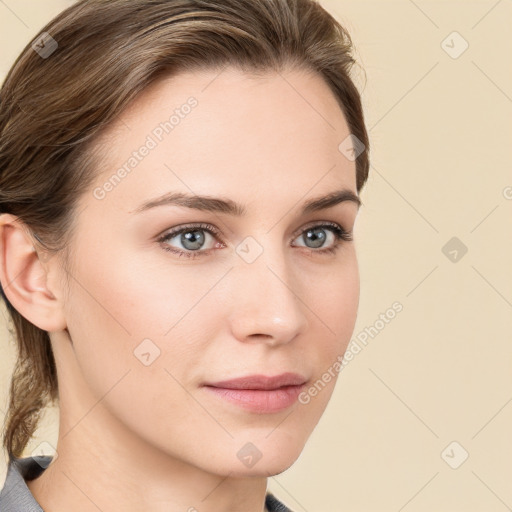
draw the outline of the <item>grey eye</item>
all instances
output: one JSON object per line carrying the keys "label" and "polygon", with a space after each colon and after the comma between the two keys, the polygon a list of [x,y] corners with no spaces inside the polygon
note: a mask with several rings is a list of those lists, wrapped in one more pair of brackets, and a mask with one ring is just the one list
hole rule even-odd
{"label": "grey eye", "polygon": [[192,250],[196,250],[201,248],[205,240],[205,236],[203,232],[198,230],[191,231],[185,232],[180,235],[180,241],[185,249]]}
{"label": "grey eye", "polygon": [[335,237],[334,236],[331,229],[327,229],[320,226],[307,229],[299,238],[302,238],[306,244],[306,247],[313,248],[318,248],[322,247],[327,239],[327,233],[331,231],[331,236]]}
{"label": "grey eye", "polygon": [[180,232],[168,234],[164,239],[165,243],[173,247],[177,247],[177,249],[181,249],[191,251],[208,250],[203,247],[207,241],[207,236],[212,237],[212,234],[202,228],[187,228]]}

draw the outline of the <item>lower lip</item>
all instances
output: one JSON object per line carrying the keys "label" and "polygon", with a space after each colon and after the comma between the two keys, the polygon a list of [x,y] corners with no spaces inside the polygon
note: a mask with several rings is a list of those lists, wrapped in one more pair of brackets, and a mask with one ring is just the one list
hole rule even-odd
{"label": "lower lip", "polygon": [[293,386],[288,386],[273,390],[239,389],[219,388],[211,386],[205,386],[206,389],[218,396],[245,409],[259,413],[271,413],[280,411],[286,409],[295,403],[300,393],[304,389],[305,385],[297,385]]}

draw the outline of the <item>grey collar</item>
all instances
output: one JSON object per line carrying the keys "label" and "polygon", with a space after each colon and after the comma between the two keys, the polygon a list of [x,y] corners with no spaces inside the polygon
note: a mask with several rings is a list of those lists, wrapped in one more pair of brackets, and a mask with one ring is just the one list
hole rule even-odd
{"label": "grey collar", "polygon": [[[5,512],[44,512],[40,505],[38,504],[27,485],[26,482],[37,478],[49,465],[53,458],[52,456],[34,456],[36,457],[16,458],[10,462],[7,473],[4,485],[0,493],[0,511]],[[277,499],[269,490],[266,495],[265,502],[267,508],[269,512],[293,512]]]}
{"label": "grey collar", "polygon": [[49,465],[53,457],[51,456],[34,456],[36,457],[16,458],[9,463],[6,477],[3,488],[0,493],[0,510],[3,512],[44,512],[33,496],[25,482],[37,478]]}

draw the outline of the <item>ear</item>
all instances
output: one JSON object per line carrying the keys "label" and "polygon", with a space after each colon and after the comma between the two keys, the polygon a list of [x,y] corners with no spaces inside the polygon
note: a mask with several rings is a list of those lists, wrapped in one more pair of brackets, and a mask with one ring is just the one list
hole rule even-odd
{"label": "ear", "polygon": [[6,213],[0,215],[0,281],[5,295],[13,307],[25,318],[35,326],[48,332],[64,330],[66,326],[61,303],[47,286],[47,266],[44,259],[47,254],[36,248],[28,227],[15,216]]}

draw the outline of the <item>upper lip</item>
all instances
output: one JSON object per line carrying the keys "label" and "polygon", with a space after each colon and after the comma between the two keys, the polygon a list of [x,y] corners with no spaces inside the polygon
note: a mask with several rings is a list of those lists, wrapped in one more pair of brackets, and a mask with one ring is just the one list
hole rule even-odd
{"label": "upper lip", "polygon": [[296,373],[287,372],[276,376],[254,375],[249,375],[238,378],[210,383],[205,383],[206,386],[229,389],[252,389],[271,390],[286,386],[295,386],[304,384],[307,379]]}

